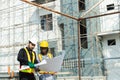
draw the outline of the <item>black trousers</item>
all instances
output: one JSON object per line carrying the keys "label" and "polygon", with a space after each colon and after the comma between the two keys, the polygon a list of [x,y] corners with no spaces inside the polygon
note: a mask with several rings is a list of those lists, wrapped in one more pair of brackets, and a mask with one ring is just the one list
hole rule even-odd
{"label": "black trousers", "polygon": [[19,72],[19,80],[36,80],[35,77],[33,73],[29,73]]}

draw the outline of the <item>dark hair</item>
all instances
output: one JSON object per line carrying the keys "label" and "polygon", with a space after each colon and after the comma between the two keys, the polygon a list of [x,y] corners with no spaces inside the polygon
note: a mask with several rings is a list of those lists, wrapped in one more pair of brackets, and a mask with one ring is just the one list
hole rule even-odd
{"label": "dark hair", "polygon": [[29,43],[33,43],[30,41],[29,39]]}
{"label": "dark hair", "polygon": [[36,45],[34,44],[30,41],[29,40],[29,45],[30,43],[34,46]]}

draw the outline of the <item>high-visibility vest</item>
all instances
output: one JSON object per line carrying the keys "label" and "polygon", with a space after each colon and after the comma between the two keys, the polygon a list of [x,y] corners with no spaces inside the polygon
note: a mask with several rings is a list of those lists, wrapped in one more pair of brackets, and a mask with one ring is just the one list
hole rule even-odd
{"label": "high-visibility vest", "polygon": [[[27,49],[25,48],[24,48],[26,52],[29,63],[30,62],[34,63],[35,58],[35,54],[32,50],[32,61],[31,61],[29,53]],[[22,72],[29,73],[33,73],[34,71],[34,69],[32,68],[28,68],[30,69],[19,70]]]}
{"label": "high-visibility vest", "polygon": [[[53,74],[53,72],[40,71],[38,72],[41,74]],[[47,53],[48,58],[51,58],[49,59],[53,58],[53,55],[51,53]],[[41,62],[43,58],[42,59],[43,55],[41,54],[39,54],[38,57]]]}
{"label": "high-visibility vest", "polygon": [[[53,55],[51,53],[47,53],[48,58],[51,58],[49,59],[53,58]],[[38,57],[41,62],[43,58],[42,59],[43,55],[41,54],[39,54]]]}

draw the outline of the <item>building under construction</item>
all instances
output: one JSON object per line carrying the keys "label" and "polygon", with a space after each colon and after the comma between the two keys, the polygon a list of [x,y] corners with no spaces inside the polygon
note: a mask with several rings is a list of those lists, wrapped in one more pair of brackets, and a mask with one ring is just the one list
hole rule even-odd
{"label": "building under construction", "polygon": [[[36,38],[36,39],[38,43],[43,40],[47,40],[49,43],[49,47],[52,54],[53,52],[53,56],[56,56],[60,54],[60,52],[64,51],[66,52],[65,56],[61,70],[56,76],[56,80],[119,80],[120,78],[120,72],[119,74],[120,68],[120,48],[120,11],[120,0],[1,0],[0,3],[0,38],[0,74],[0,80],[18,80],[19,62],[17,61],[17,57],[19,50],[27,45],[29,39],[33,38],[32,37]],[[36,55],[40,52],[39,45],[35,46],[35,50],[37,54]]]}

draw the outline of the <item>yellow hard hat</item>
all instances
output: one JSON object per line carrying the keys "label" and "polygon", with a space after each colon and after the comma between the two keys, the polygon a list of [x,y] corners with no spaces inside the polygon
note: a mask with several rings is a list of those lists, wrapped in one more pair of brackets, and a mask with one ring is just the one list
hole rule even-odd
{"label": "yellow hard hat", "polygon": [[48,47],[49,44],[48,43],[46,40],[42,40],[44,41],[41,41],[39,45],[41,46],[39,47]]}

